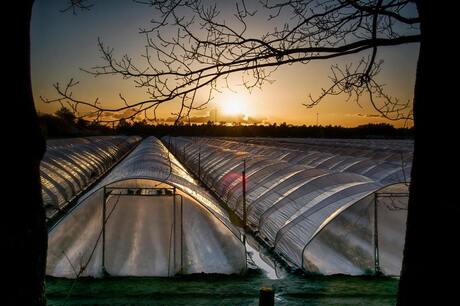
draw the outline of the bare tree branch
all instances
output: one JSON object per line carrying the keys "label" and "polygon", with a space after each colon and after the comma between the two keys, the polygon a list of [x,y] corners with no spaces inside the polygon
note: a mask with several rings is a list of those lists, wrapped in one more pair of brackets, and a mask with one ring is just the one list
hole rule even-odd
{"label": "bare tree branch", "polygon": [[70,10],[72,10],[73,15],[75,15],[77,14],[77,10],[90,10],[91,7],[93,7],[93,4],[89,3],[89,1],[87,0],[69,0],[68,6],[60,11],[62,12],[66,12]]}
{"label": "bare tree branch", "polygon": [[[134,2],[152,7],[155,16],[149,28],[140,28],[140,34],[145,36],[146,42],[145,53],[141,56],[146,62],[140,65],[131,57],[126,54],[119,58],[114,57],[114,50],[106,46],[98,38],[98,45],[103,64],[84,70],[93,76],[114,75],[133,80],[136,87],[145,89],[148,98],[141,101],[129,102],[120,93],[121,107],[105,107],[97,99],[93,102],[80,100],[72,97],[71,88],[77,84],[72,80],[62,89],[58,83],[54,86],[59,97],[51,99],[42,99],[47,103],[70,103],[75,113],[80,108],[90,109],[79,116],[103,118],[105,113],[133,110],[132,119],[143,111],[145,118],[149,109],[156,110],[161,104],[175,100],[180,102],[176,124],[189,117],[191,111],[204,108],[220,88],[229,86],[229,76],[238,73],[244,73],[243,85],[249,90],[270,81],[270,76],[279,66],[297,63],[307,64],[312,61],[339,58],[354,54],[363,54],[360,60],[341,67],[334,64],[331,68],[331,87],[324,89],[316,99],[310,95],[308,101],[303,104],[307,107],[314,107],[327,96],[344,94],[360,105],[364,96],[381,116],[394,120],[412,118],[411,101],[402,102],[384,92],[385,86],[378,81],[377,76],[381,69],[383,61],[377,59],[379,47],[420,42],[420,35],[417,26],[419,18],[415,15],[414,4],[409,0],[262,0],[257,8],[251,8],[243,1],[236,1],[234,15],[223,15],[216,5],[205,5],[202,1],[174,0],[134,0]],[[274,25],[270,31],[256,35],[248,32],[260,12],[267,14],[269,23]],[[197,92],[208,91],[207,100],[196,103]]]}

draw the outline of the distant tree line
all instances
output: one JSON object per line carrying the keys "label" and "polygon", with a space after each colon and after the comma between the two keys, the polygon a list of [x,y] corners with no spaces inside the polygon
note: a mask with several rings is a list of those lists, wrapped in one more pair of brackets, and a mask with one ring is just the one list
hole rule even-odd
{"label": "distant tree line", "polygon": [[39,123],[42,134],[46,138],[55,138],[78,137],[101,135],[111,135],[115,133],[112,129],[95,122],[91,122],[77,118],[71,111],[64,107],[57,111],[54,115],[50,114],[38,114]]}
{"label": "distant tree line", "polygon": [[39,116],[39,120],[43,135],[47,138],[80,137],[99,135],[112,135],[117,134],[146,136],[151,135],[161,137],[166,135],[181,136],[260,137],[301,137],[324,138],[371,138],[394,139],[402,139],[413,138],[414,134],[414,128],[396,128],[389,124],[383,123],[362,125],[351,128],[330,125],[324,126],[289,125],[285,123],[279,124],[274,123],[269,125],[235,125],[231,126],[216,124],[210,121],[205,124],[182,124],[178,125],[164,124],[150,124],[146,121],[132,122],[121,120],[117,126],[110,127],[76,118],[68,109],[62,108],[53,115],[47,114],[43,114]]}

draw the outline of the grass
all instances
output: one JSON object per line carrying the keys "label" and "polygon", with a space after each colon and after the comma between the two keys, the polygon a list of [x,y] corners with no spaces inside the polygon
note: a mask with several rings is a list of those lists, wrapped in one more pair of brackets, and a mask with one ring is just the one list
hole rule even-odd
{"label": "grass", "polygon": [[271,287],[275,289],[276,305],[316,305],[320,306],[345,305],[395,305],[398,280],[390,278],[336,276],[325,277],[315,276],[290,275],[283,279],[274,280],[266,278],[262,273],[251,272],[244,276],[200,275],[185,276],[172,278],[164,278],[130,277],[97,279],[83,278],[76,281],[68,279],[47,278],[47,297],[49,305],[258,305],[258,296],[260,287]]}

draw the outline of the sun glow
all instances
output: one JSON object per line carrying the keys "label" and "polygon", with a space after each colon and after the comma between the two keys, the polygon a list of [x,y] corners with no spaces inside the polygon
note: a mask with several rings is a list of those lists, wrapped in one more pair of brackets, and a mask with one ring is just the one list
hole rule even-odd
{"label": "sun glow", "polygon": [[226,97],[221,104],[221,108],[223,113],[227,115],[245,115],[246,111],[246,107],[245,102],[243,97],[238,95],[234,95]]}

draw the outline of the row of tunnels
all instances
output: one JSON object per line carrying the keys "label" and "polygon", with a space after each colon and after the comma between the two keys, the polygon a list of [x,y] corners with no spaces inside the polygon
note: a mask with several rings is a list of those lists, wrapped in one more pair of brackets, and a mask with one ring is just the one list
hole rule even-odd
{"label": "row of tunnels", "polygon": [[334,274],[362,275],[375,273],[396,276],[400,273],[403,253],[412,152],[411,142],[405,141],[343,141],[306,139],[204,138],[184,137],[144,138],[129,136],[106,136],[48,141],[47,152],[41,166],[42,191],[49,227],[47,275],[66,278],[116,276],[169,276],[199,273],[242,274],[248,270],[248,249],[246,237],[271,254],[270,266],[280,262],[285,266],[309,273],[329,275]]}

